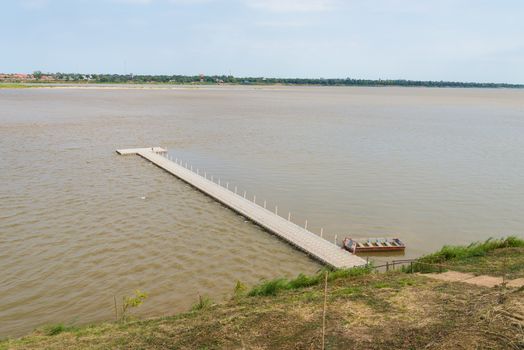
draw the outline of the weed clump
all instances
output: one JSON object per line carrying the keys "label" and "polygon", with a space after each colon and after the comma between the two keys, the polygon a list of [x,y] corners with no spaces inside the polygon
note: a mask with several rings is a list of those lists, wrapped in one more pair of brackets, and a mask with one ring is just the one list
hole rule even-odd
{"label": "weed clump", "polygon": [[326,271],[328,272],[328,281],[332,281],[337,279],[344,278],[355,277],[365,275],[370,273],[372,269],[370,265],[363,267],[356,267],[348,269],[327,270],[322,270],[314,275],[309,276],[301,273],[295,278],[290,280],[283,278],[279,278],[271,280],[262,281],[259,285],[257,285],[250,290],[247,295],[250,296],[272,296],[277,295],[280,291],[289,290],[293,290],[312,286],[320,284],[323,280]]}
{"label": "weed clump", "polygon": [[300,273],[296,278],[289,281],[289,285],[290,289],[296,289],[300,288],[307,287],[319,284],[319,281],[320,275],[318,275],[308,276],[302,273]]}
{"label": "weed clump", "polygon": [[213,301],[208,297],[199,295],[199,301],[196,303],[191,307],[191,311],[198,311],[206,309],[213,305]]}
{"label": "weed clump", "polygon": [[290,284],[288,280],[284,278],[278,278],[276,279],[264,281],[249,291],[248,296],[274,296],[280,291],[284,290],[291,289]]}
{"label": "weed clump", "polygon": [[60,334],[60,333],[69,331],[74,330],[75,327],[71,326],[64,325],[63,323],[58,323],[60,324],[49,325],[44,327],[43,330],[46,336],[52,336]]}
{"label": "weed clump", "polygon": [[247,286],[239,280],[237,280],[234,290],[234,297],[236,298],[241,297],[245,295],[247,291]]}

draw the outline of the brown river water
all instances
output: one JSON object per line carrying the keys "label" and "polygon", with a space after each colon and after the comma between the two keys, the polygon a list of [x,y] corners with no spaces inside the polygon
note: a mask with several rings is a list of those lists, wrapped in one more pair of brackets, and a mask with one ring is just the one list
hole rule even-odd
{"label": "brown river water", "polygon": [[[293,220],[318,233],[323,226],[326,238],[398,236],[409,245],[404,257],[412,258],[435,250],[448,243],[461,244],[507,234],[524,235],[524,90],[393,88],[279,87],[254,88],[228,87],[156,89],[65,88],[0,90],[0,328],[0,336],[16,336],[48,323],[82,324],[114,318],[113,296],[120,298],[138,288],[150,294],[144,305],[133,313],[142,317],[167,315],[188,310],[201,294],[218,301],[230,296],[237,279],[251,286],[264,278],[317,272],[322,266],[215,201],[137,156],[117,156],[115,148],[161,146],[168,148],[171,156],[180,158],[260,200],[276,206],[284,217],[291,210]],[[400,257],[380,256],[378,261]]]}

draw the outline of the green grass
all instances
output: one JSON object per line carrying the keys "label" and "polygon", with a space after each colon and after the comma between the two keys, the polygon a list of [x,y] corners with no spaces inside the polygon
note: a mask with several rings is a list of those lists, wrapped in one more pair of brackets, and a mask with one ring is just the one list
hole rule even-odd
{"label": "green grass", "polygon": [[339,289],[333,294],[337,296],[340,295],[360,295],[362,292],[362,288],[357,286],[349,286],[351,287],[341,288]]}
{"label": "green grass", "polygon": [[289,280],[285,278],[280,278],[263,281],[251,289],[247,294],[249,296],[275,296],[280,292],[286,290],[294,290],[314,286],[319,284],[324,281],[326,271],[328,274],[328,281],[332,281],[337,279],[361,276],[368,274],[372,271],[371,265],[368,267],[358,267],[347,269],[339,269],[331,271],[327,270],[323,270],[314,275],[309,276],[301,273],[296,278]]}
{"label": "green grass", "polygon": [[389,283],[385,282],[379,282],[374,284],[374,288],[380,289],[383,288],[391,288],[391,285]]}
{"label": "green grass", "polygon": [[520,278],[524,277],[524,247],[512,247],[508,248],[502,248],[487,252],[485,255],[479,256],[474,256],[458,260],[452,260],[447,263],[447,266],[451,269],[459,271],[468,272],[478,275],[506,276],[506,278],[511,279]]}
{"label": "green grass", "polygon": [[196,303],[191,307],[191,311],[197,311],[204,310],[208,308],[213,305],[213,302],[209,297],[205,296],[200,296],[199,294],[199,301]]}
{"label": "green grass", "polygon": [[0,89],[13,89],[28,88],[33,87],[28,85],[19,83],[0,83]]}
{"label": "green grass", "polygon": [[[510,236],[506,238],[495,239],[491,238],[483,242],[475,242],[467,246],[445,246],[440,250],[434,253],[419,258],[413,265],[413,272],[420,272],[424,273],[440,271],[444,270],[448,267],[454,266],[455,268],[459,267],[463,264],[469,267],[474,267],[478,261],[499,249],[508,248],[524,248],[524,240],[514,236]],[[489,266],[485,266],[486,272],[489,272]],[[409,266],[404,270],[410,270]]]}
{"label": "green grass", "polygon": [[52,336],[57,335],[63,332],[69,332],[77,330],[78,327],[69,325],[65,325],[62,323],[57,323],[59,324],[48,325],[43,327],[42,330],[44,334],[48,336]]}

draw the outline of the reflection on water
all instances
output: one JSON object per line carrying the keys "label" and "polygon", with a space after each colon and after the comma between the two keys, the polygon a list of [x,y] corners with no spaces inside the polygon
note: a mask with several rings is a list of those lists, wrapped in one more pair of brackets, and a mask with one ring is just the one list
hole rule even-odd
{"label": "reflection on water", "polygon": [[[113,295],[122,296],[139,287],[151,295],[139,312],[143,315],[164,315],[187,310],[201,293],[219,300],[230,294],[237,279],[252,285],[262,278],[317,272],[320,265],[216,202],[138,157],[119,157],[113,152],[117,148],[157,145],[169,148],[172,157],[181,158],[212,175],[275,206],[285,218],[290,210],[294,221],[318,233],[323,226],[325,238],[399,236],[408,246],[405,257],[413,257],[434,250],[447,243],[463,243],[511,233],[523,235],[524,183],[524,90],[368,88],[223,88],[207,89],[147,90],[99,90],[55,89],[0,90],[0,267],[0,335],[18,335],[47,322],[82,323],[113,318]],[[382,254],[371,259],[385,260]]]}

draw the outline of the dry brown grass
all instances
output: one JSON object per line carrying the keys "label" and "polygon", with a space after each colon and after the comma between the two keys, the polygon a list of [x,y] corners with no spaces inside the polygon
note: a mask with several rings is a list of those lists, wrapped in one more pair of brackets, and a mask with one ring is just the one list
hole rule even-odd
{"label": "dry brown grass", "polygon": [[[524,289],[485,288],[466,284],[432,280],[422,276],[393,273],[354,277],[334,281],[329,287],[326,336],[326,349],[520,349],[524,348]],[[183,314],[174,317],[116,324],[110,323],[76,329],[51,336],[36,332],[24,338],[1,343],[0,348],[19,349],[167,349],[319,349],[321,341],[323,294],[322,285],[299,290],[287,291],[273,297],[237,297],[224,304],[213,306],[205,310]]]}

